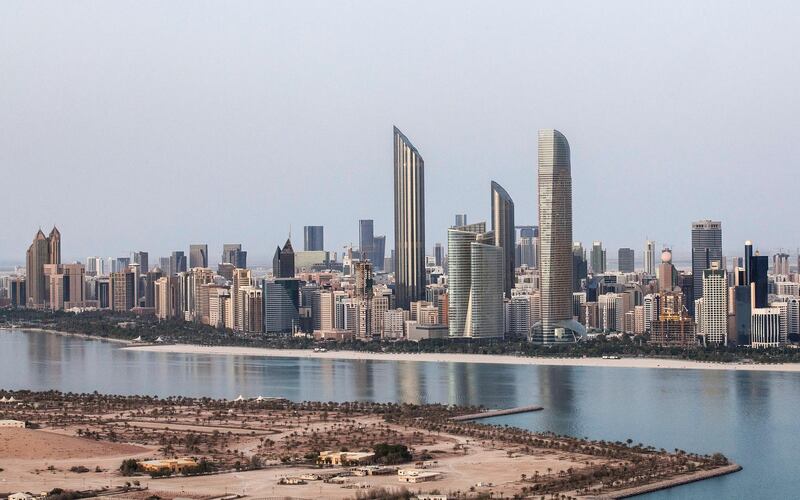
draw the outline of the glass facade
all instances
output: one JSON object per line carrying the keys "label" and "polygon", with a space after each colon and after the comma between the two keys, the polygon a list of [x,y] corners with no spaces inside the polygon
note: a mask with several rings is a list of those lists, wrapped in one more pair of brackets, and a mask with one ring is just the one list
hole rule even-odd
{"label": "glass facade", "polygon": [[425,298],[425,213],[424,190],[424,161],[418,151],[403,133],[395,127],[394,132],[394,208],[395,252],[392,259],[395,277],[396,304],[398,308],[408,309],[411,302]]}

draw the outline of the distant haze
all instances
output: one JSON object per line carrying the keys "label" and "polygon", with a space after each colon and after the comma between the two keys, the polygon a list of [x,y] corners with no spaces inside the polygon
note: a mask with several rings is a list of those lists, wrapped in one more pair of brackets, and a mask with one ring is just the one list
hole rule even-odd
{"label": "distant haze", "polygon": [[326,249],[341,251],[344,243],[358,244],[358,218],[375,218],[375,234],[387,234],[387,256],[393,244],[392,179],[392,125],[398,125],[425,157],[427,247],[442,241],[455,213],[467,213],[470,222],[489,219],[490,180],[500,182],[515,200],[517,224],[536,224],[537,128],[557,128],[571,141],[575,238],[590,248],[592,240],[603,240],[611,260],[620,246],[634,247],[638,266],[645,237],[673,246],[678,258],[688,254],[691,221],[704,218],[722,219],[725,253],[739,252],[744,239],[752,239],[761,251],[800,246],[800,219],[796,211],[800,164],[800,66],[797,55],[800,3],[794,2],[469,2],[5,2],[0,3],[0,165],[4,214],[0,228],[0,263],[24,262],[25,250],[39,227],[61,229],[64,260],[83,259],[86,255],[122,256],[133,250],[149,250],[152,260],[193,243],[208,243],[211,263],[218,261],[222,243],[241,242],[252,263],[265,262],[291,231],[295,249],[302,248],[302,225],[324,225]]}

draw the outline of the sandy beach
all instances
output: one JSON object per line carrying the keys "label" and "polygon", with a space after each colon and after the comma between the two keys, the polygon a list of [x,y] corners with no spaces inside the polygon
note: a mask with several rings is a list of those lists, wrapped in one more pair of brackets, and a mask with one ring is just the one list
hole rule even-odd
{"label": "sandy beach", "polygon": [[521,365],[568,366],[634,368],[691,369],[708,370],[719,370],[800,372],[800,363],[768,364],[726,363],[717,363],[681,360],[649,358],[624,358],[619,359],[522,357],[509,355],[452,354],[441,353],[380,353],[349,351],[338,351],[316,352],[312,350],[290,349],[273,349],[250,347],[220,346],[208,346],[177,344],[162,345],[128,346],[123,349],[167,353],[242,356],[259,356],[297,358],[309,358],[339,360],[367,360],[476,363]]}

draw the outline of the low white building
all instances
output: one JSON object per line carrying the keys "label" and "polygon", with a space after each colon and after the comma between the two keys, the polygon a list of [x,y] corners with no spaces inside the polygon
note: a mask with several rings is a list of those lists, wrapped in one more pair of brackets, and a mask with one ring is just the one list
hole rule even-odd
{"label": "low white building", "polygon": [[417,483],[437,480],[441,478],[442,474],[440,472],[423,470],[421,469],[400,469],[398,472],[398,480],[403,483]]}

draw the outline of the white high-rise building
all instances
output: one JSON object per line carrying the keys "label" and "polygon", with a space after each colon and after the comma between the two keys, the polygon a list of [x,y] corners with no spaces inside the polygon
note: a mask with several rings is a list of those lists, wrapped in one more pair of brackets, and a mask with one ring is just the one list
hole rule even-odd
{"label": "white high-rise building", "polygon": [[658,307],[657,296],[654,294],[648,294],[643,297],[644,317],[644,332],[650,332],[652,323],[658,316]]}
{"label": "white high-rise building", "polygon": [[455,227],[448,230],[448,281],[449,291],[448,300],[449,336],[488,337],[504,336],[503,302],[504,291],[503,248],[494,245],[494,236],[492,232],[485,233],[485,223],[478,223],[465,226]]}
{"label": "white high-rise building", "polygon": [[573,319],[572,301],[572,203],[570,150],[566,137],[555,129],[539,130],[538,139],[538,199],[541,292],[541,320],[534,328],[533,341],[548,344],[561,340],[574,340],[575,336],[585,334],[585,328]]}
{"label": "white high-rise building", "polygon": [[776,308],[753,308],[751,314],[751,347],[756,348],[777,347],[782,345],[780,322],[781,311]]}
{"label": "white high-rise building", "polygon": [[796,339],[800,337],[800,297],[792,295],[779,295],[774,298],[773,304],[780,302],[785,302],[787,305],[787,310],[786,314],[787,318],[787,339]]}
{"label": "white high-rise building", "polygon": [[700,300],[701,309],[697,315],[701,319],[698,323],[700,335],[706,345],[727,345],[727,329],[728,313],[727,280],[726,271],[720,267],[719,261],[711,263],[711,268],[702,271],[702,282],[703,296]]}
{"label": "white high-rise building", "polygon": [[471,286],[464,335],[470,337],[486,338],[491,337],[502,337],[504,333],[503,302],[504,294],[504,284],[503,275],[504,267],[503,248],[493,245],[491,241],[484,242],[472,242],[470,246],[471,254]]}
{"label": "white high-rise building", "polygon": [[655,276],[656,272],[655,247],[655,241],[648,240],[645,242],[644,255],[644,271],[647,275],[651,276]]}
{"label": "white high-rise building", "polygon": [[513,295],[509,303],[509,333],[514,336],[523,337],[528,337],[530,333],[530,329],[532,325],[531,320],[532,295]]}

